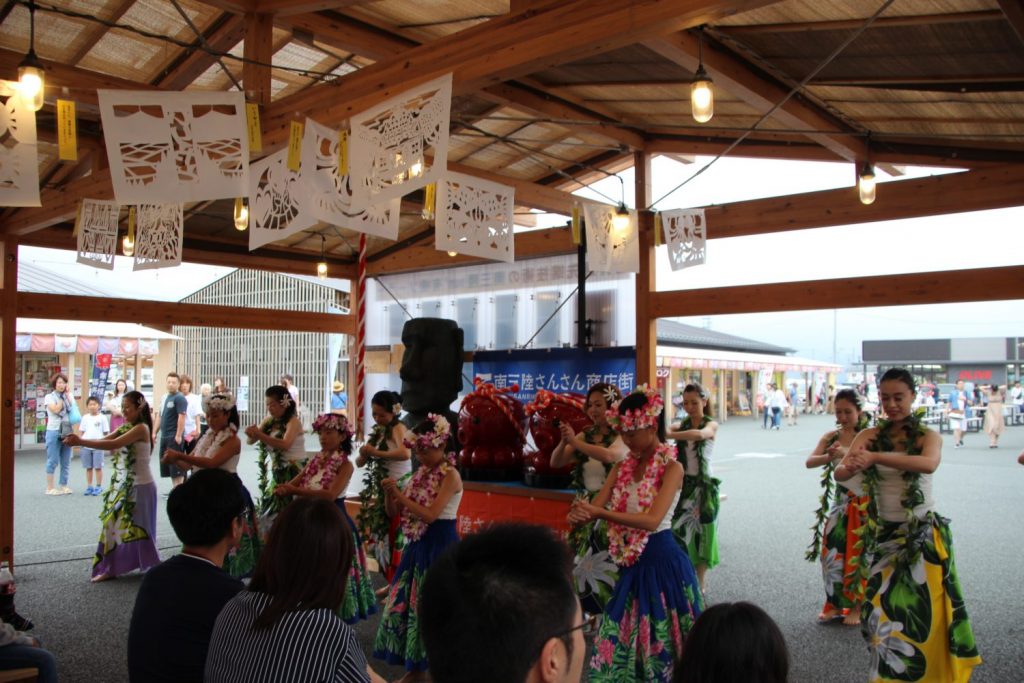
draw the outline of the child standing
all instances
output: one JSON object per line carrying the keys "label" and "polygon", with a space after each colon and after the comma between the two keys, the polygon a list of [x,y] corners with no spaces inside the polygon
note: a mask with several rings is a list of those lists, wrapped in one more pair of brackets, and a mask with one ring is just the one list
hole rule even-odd
{"label": "child standing", "polygon": [[400,513],[402,531],[409,544],[405,549],[390,587],[374,645],[374,656],[392,664],[404,664],[407,671],[399,683],[428,680],[426,652],[419,631],[417,612],[417,599],[426,570],[444,550],[458,540],[455,521],[463,490],[461,478],[453,464],[454,454],[445,454],[451,427],[443,416],[431,414],[412,431],[416,440],[405,440],[405,447],[414,450],[421,464],[403,491],[394,479],[385,479],[382,484],[387,496],[388,513],[392,515]]}
{"label": "child standing", "polygon": [[[98,496],[102,492],[103,482],[103,464],[106,451],[82,446],[80,450],[81,461],[86,471],[87,488],[83,493],[87,496]],[[83,416],[79,425],[80,435],[85,440],[100,440],[110,431],[110,427],[107,416],[100,413],[100,400],[94,396],[90,396],[87,401],[87,414]]]}
{"label": "child standing", "polygon": [[377,608],[366,565],[365,553],[354,523],[345,506],[345,496],[354,468],[349,460],[352,450],[352,439],[353,433],[345,416],[327,412],[315,419],[311,427],[318,435],[321,446],[321,451],[308,461],[302,471],[290,481],[276,487],[274,495],[322,498],[334,501],[342,513],[353,536],[354,557],[346,582],[345,597],[338,614],[346,623],[353,624],[374,614]]}
{"label": "child standing", "polygon": [[677,540],[688,555],[696,570],[702,594],[705,592],[705,572],[719,563],[717,536],[717,517],[720,507],[719,480],[711,476],[710,460],[714,447],[718,423],[712,419],[708,393],[700,384],[692,383],[683,388],[682,405],[686,414],[677,431],[668,432],[667,436],[677,440],[677,448],[682,446],[685,478],[680,499],[673,517],[673,527]]}
{"label": "child standing", "polygon": [[625,460],[615,465],[593,503],[578,499],[573,505],[568,518],[571,524],[583,524],[595,519],[608,520],[611,557],[620,568],[620,576],[607,603],[595,643],[589,678],[594,683],[608,682],[621,683],[660,681],[666,683],[671,680],[674,663],[682,651],[683,640],[702,610],[702,600],[692,563],[676,541],[671,528],[673,511],[679,498],[684,476],[673,447],[664,444],[663,400],[657,390],[641,385],[609,411],[608,422],[619,432],[629,452]]}

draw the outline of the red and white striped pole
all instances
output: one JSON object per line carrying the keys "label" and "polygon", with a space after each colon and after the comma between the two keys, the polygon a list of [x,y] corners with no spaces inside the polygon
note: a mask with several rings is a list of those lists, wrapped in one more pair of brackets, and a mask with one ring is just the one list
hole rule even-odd
{"label": "red and white striped pole", "polygon": [[365,362],[366,324],[366,306],[365,302],[366,292],[367,239],[365,234],[360,234],[357,273],[356,330],[356,342],[355,355],[356,361],[355,378],[356,384],[354,414],[357,438],[362,440],[364,432],[365,388]]}

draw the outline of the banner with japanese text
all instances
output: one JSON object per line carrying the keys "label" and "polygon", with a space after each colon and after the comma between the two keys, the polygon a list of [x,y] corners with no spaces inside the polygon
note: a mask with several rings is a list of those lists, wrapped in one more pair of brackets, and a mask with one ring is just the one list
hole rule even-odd
{"label": "banner with japanese text", "polygon": [[635,387],[636,375],[636,349],[630,346],[594,349],[559,348],[545,349],[527,349],[507,351],[478,351],[474,353],[473,368],[476,376],[500,389],[518,384],[519,390],[511,395],[524,404],[532,400],[539,388],[558,393],[571,392],[585,394],[591,385],[602,382],[615,385],[625,394]]}

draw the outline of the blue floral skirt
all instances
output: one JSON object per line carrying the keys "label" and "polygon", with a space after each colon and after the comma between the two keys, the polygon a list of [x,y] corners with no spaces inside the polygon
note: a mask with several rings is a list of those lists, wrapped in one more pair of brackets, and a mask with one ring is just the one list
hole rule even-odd
{"label": "blue floral skirt", "polygon": [[342,513],[353,535],[354,549],[353,560],[346,583],[345,599],[339,611],[339,615],[347,624],[353,624],[362,619],[366,619],[377,611],[375,597],[366,564],[365,552],[355,524],[346,509],[344,499],[340,498],[335,501]]}

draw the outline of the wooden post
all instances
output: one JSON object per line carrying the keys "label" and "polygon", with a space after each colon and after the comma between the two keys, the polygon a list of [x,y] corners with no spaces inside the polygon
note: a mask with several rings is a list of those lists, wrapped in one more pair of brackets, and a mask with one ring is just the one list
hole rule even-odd
{"label": "wooden post", "polygon": [[257,103],[265,107],[271,103],[271,71],[270,66],[273,55],[273,15],[264,13],[245,13],[245,34],[243,46],[243,55],[245,59],[260,63],[243,62],[243,85],[245,89],[247,101]]}
{"label": "wooden post", "polygon": [[0,320],[2,327],[0,334],[0,561],[7,561],[13,569],[14,519],[14,463],[15,431],[14,427],[15,407],[15,344],[16,326],[18,241],[9,235],[2,244],[2,260],[1,264],[3,289],[0,299]]}
{"label": "wooden post", "polygon": [[656,290],[655,279],[655,246],[653,213],[647,209],[652,199],[649,179],[651,170],[650,157],[640,150],[634,154],[636,206],[641,209],[638,213],[639,247],[640,270],[636,280],[636,340],[637,364],[636,384],[647,383],[653,385],[656,381],[656,318],[651,317],[650,308],[650,295]]}

